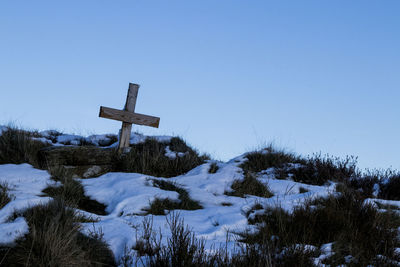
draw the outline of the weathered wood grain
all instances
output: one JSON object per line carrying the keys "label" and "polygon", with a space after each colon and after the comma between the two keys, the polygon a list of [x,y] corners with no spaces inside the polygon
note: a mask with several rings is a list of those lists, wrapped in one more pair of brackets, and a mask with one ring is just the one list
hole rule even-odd
{"label": "weathered wood grain", "polygon": [[[129,83],[129,87],[126,101],[125,105],[124,110],[129,112],[134,113],[136,104],[139,87],[139,85],[137,84]],[[118,148],[121,152],[124,148],[129,147],[130,143],[130,137],[132,129],[132,124],[128,122],[123,121],[120,134],[119,143]]]}
{"label": "weathered wood grain", "polygon": [[126,111],[105,107],[101,106],[100,108],[100,112],[99,116],[105,118],[121,121],[128,123],[149,126],[157,128],[159,127],[159,124],[160,118],[147,115],[145,115],[137,113],[131,113]]}

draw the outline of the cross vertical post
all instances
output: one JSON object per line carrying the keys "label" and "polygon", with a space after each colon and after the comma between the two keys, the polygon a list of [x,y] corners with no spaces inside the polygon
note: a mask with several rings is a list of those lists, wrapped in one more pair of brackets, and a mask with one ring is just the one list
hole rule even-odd
{"label": "cross vertical post", "polygon": [[[124,110],[129,112],[134,113],[135,109],[138,92],[140,86],[137,84],[129,83],[129,87],[126,101],[125,105]],[[132,127],[132,123],[122,122],[122,127],[120,133],[120,139],[118,147],[118,150],[121,152],[130,145],[130,138]]]}

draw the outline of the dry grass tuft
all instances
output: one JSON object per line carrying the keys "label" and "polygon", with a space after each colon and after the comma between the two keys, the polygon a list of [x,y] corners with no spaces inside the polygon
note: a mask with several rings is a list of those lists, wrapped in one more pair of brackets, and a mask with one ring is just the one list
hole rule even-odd
{"label": "dry grass tuft", "polygon": [[106,206],[98,201],[91,199],[85,195],[84,189],[81,183],[72,177],[72,173],[65,168],[61,166],[62,167],[52,169],[52,179],[58,181],[62,183],[62,185],[57,187],[51,186],[43,190],[44,193],[54,198],[59,198],[63,200],[66,204],[72,207],[76,207],[83,210],[99,215],[106,215]]}
{"label": "dry grass tuft", "polygon": [[31,132],[16,128],[16,127],[9,126],[0,136],[0,164],[5,164],[10,163],[14,164],[29,163],[35,167],[39,167],[38,155],[38,151],[43,148],[49,145],[31,138],[40,137],[37,132]]}
{"label": "dry grass tuft", "polygon": [[231,187],[233,191],[230,192],[226,191],[225,194],[227,195],[241,197],[245,197],[245,195],[252,195],[262,197],[269,198],[273,196],[273,194],[268,187],[268,186],[262,183],[258,180],[254,174],[248,173],[246,173],[244,179],[242,180],[235,180],[231,186]]}
{"label": "dry grass tuft", "polygon": [[357,168],[357,157],[348,156],[344,159],[327,155],[316,154],[311,157],[304,158],[292,153],[277,149],[271,145],[259,151],[252,152],[246,155],[247,160],[239,166],[244,170],[244,173],[252,172],[257,173],[272,168],[274,168],[275,177],[279,179],[287,179],[289,178],[297,182],[315,185],[322,185],[329,181],[344,182],[359,175]]}
{"label": "dry grass tuft", "polygon": [[171,191],[175,191],[179,194],[178,201],[168,199],[163,199],[157,198],[152,202],[150,203],[150,207],[144,210],[149,214],[158,215],[166,215],[165,211],[180,209],[185,210],[195,210],[203,208],[198,201],[191,199],[189,193],[182,187],[176,183],[169,181],[161,180],[157,180],[153,180],[153,185],[163,190]]}
{"label": "dry grass tuft", "polygon": [[305,163],[304,159],[302,159],[298,156],[292,153],[287,152],[283,150],[279,150],[272,145],[270,145],[265,148],[254,152],[248,153],[246,156],[247,160],[239,166],[246,172],[250,172],[257,173],[264,170],[271,168],[282,168],[291,163]]}
{"label": "dry grass tuft", "polygon": [[22,238],[18,239],[15,246],[8,249],[7,253],[3,257],[3,264],[6,266],[115,266],[113,255],[99,235],[85,236],[79,232],[80,226],[77,222],[74,211],[66,206],[64,202],[60,199],[56,199],[47,204],[37,206],[27,210],[22,214],[27,220],[29,227],[29,233]]}
{"label": "dry grass tuft", "polygon": [[210,166],[209,170],[207,171],[211,174],[212,174],[216,173],[219,169],[219,167],[217,163],[215,162],[213,162]]}
{"label": "dry grass tuft", "polygon": [[11,201],[11,197],[9,193],[9,185],[7,183],[3,182],[1,183],[0,184],[0,209],[1,209]]}
{"label": "dry grass tuft", "polygon": [[[191,170],[201,164],[203,164],[208,157],[199,155],[198,152],[189,147],[182,139],[175,137],[169,143],[159,142],[154,139],[148,139],[143,143],[132,145],[130,153],[117,158],[115,164],[116,171],[134,172],[146,174],[158,177],[174,177],[185,173]],[[168,145],[171,151],[185,153],[181,156],[177,156],[174,160],[165,155],[166,151],[165,150]]]}

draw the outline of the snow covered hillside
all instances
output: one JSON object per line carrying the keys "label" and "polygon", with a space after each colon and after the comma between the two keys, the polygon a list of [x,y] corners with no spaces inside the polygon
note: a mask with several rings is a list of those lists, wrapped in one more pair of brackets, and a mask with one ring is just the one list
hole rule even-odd
{"label": "snow covered hillside", "polygon": [[[397,179],[397,174],[393,173],[384,177],[363,176],[350,166],[334,165],[340,161],[317,158],[307,160],[269,148],[255,152],[243,154],[227,162],[220,162],[205,158],[200,164],[189,171],[176,176],[165,177],[133,172],[112,171],[98,176],[85,179],[79,176],[72,179],[82,185],[85,197],[105,205],[104,214],[95,213],[82,209],[79,205],[74,207],[77,214],[90,219],[80,223],[80,232],[89,236],[95,232],[100,232],[102,238],[112,252],[117,265],[122,265],[127,262],[131,265],[151,265],[148,255],[138,254],[135,248],[139,239],[146,231],[144,221],[151,221],[153,229],[163,237],[161,243],[168,247],[168,240],[173,237],[166,220],[173,214],[178,214],[190,228],[198,239],[205,239],[205,251],[211,253],[222,247],[234,254],[241,242],[246,243],[245,239],[256,235],[273,219],[272,214],[278,210],[296,222],[299,211],[311,212],[324,209],[323,199],[338,198],[347,191],[343,187],[359,192],[362,200],[361,211],[365,206],[377,211],[377,218],[382,214],[390,214],[392,220],[397,222],[400,208],[399,198],[391,196],[388,184]],[[23,212],[35,206],[47,203],[53,199],[54,195],[47,193],[46,188],[61,188],[66,180],[56,179],[51,171],[38,169],[27,163],[16,164],[0,162],[0,186],[5,189],[10,199],[0,210],[0,243],[3,248],[15,246],[17,240],[22,240],[31,231]],[[290,241],[277,234],[279,230],[272,230],[263,237],[272,240],[276,246],[272,260],[264,265],[287,265],[285,255],[300,253],[306,262],[318,265],[334,266],[340,263],[351,265],[364,263],[377,264],[381,262],[399,265],[400,253],[398,238],[399,225],[395,224],[388,232],[393,233],[391,247],[386,250],[379,250],[369,258],[361,257],[342,247],[334,247],[344,241],[320,237],[313,239],[302,238],[304,242]],[[95,135],[88,137],[60,134],[53,131],[45,131],[28,138],[52,146],[73,146],[86,145],[97,146],[101,149],[115,147],[116,135]],[[171,161],[177,162],[189,152],[175,151],[169,143],[172,137],[153,137],[158,143],[166,143],[162,148],[164,156]],[[144,135],[132,134],[131,145],[139,145],[147,142]],[[184,196],[195,204],[195,208],[179,208]],[[161,206],[161,211],[153,212],[153,205],[155,203],[172,203],[171,211],[167,206]],[[345,170],[361,177],[341,177]],[[262,187],[268,194],[251,193],[261,189],[253,187]],[[254,182],[252,191],[245,191],[246,185]],[[8,130],[4,127],[0,127],[0,134]],[[294,248],[296,253],[292,254],[286,251]],[[312,174],[305,168],[312,165]],[[258,166],[255,160],[265,162]],[[326,228],[326,237],[330,228],[329,224]],[[335,218],[341,216],[326,214]],[[369,184],[359,182],[368,180]],[[382,239],[378,242],[388,242]]]}

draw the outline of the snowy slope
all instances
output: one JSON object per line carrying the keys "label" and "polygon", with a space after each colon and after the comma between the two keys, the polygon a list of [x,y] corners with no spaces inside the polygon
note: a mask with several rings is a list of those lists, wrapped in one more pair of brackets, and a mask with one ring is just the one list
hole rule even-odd
{"label": "snowy slope", "polygon": [[[246,160],[244,154],[225,163],[221,162],[211,161],[197,167],[186,174],[171,178],[154,177],[137,173],[108,173],[96,178],[80,179],[86,195],[106,205],[107,215],[101,216],[81,211],[93,218],[97,218],[98,222],[83,224],[82,231],[89,233],[95,229],[101,229],[105,239],[113,252],[117,261],[125,254],[125,249],[134,246],[138,235],[142,230],[142,223],[145,217],[153,219],[153,229],[160,229],[164,237],[168,237],[170,231],[166,225],[166,216],[160,216],[146,215],[144,211],[155,198],[167,198],[178,201],[178,193],[174,191],[165,191],[153,185],[153,180],[164,180],[173,181],[188,191],[192,199],[199,201],[203,209],[193,210],[176,210],[199,238],[204,238],[208,249],[225,245],[228,232],[241,231],[249,227],[247,223],[246,212],[257,203],[270,206],[279,206],[289,211],[311,197],[326,196],[334,191],[335,183],[322,186],[316,186],[299,183],[288,180],[279,180],[274,178],[272,170],[265,170],[259,180],[268,186],[275,196],[268,198],[263,198],[249,195],[243,198],[225,195],[224,192],[231,191],[230,187],[234,180],[244,178],[242,170],[238,166]],[[0,244],[9,244],[29,230],[25,219],[21,217],[10,220],[15,211],[23,210],[31,206],[47,202],[50,198],[41,196],[44,188],[54,183],[46,171],[38,170],[27,164],[8,164],[0,166],[0,182],[5,182],[9,185],[13,199],[0,212]],[[72,135],[58,135],[56,145],[61,145],[65,142],[73,143],[84,137]],[[108,138],[107,135],[96,135],[85,138],[97,144]],[[136,134],[132,136],[131,143],[143,142],[146,137]],[[210,164],[217,164],[219,168],[217,172],[213,174],[209,173]],[[325,254],[329,255],[331,248],[331,244],[325,244]],[[42,132],[44,139],[49,140],[51,133]],[[156,137],[161,141],[168,141],[172,137]],[[299,193],[300,187],[308,189],[307,193]],[[390,204],[400,206],[400,201],[390,201]],[[227,245],[232,248],[235,242],[231,240]],[[167,151],[168,155],[173,158],[172,151]],[[372,202],[377,201],[370,199],[366,201]]]}
{"label": "snowy slope", "polygon": [[0,165],[0,184],[6,184],[10,189],[10,193],[13,200],[0,210],[0,244],[8,244],[12,242],[17,238],[25,234],[28,230],[28,225],[23,217],[16,218],[15,220],[10,220],[15,211],[19,211],[41,203],[45,203],[51,199],[47,197],[40,197],[42,194],[42,190],[46,188],[49,185],[55,185],[54,181],[50,180],[50,175],[45,171],[35,169],[28,164],[21,164],[19,165],[9,164]]}
{"label": "snowy slope", "polygon": [[[208,173],[211,162],[201,165],[184,175],[166,179],[170,181],[174,181],[183,186],[189,193],[192,199],[197,200],[205,208],[191,211],[181,209],[179,213],[198,236],[207,240],[207,246],[214,245],[218,247],[225,243],[227,231],[244,230],[247,226],[247,220],[244,214],[256,203],[263,203],[267,205],[279,205],[289,210],[295,205],[302,203],[306,197],[326,195],[333,190],[332,187],[319,186],[311,186],[290,181],[281,180],[265,177],[262,180],[269,185],[275,196],[268,199],[252,196],[244,198],[224,195],[234,180],[244,178],[238,165],[243,161],[244,155],[225,163],[218,163],[219,169],[217,173],[213,174]],[[100,222],[83,224],[84,231],[90,231],[101,228],[105,239],[114,253],[117,259],[123,255],[125,246],[130,247],[134,245],[144,217],[153,217],[154,229],[162,229],[164,236],[168,236],[165,216],[144,215],[143,211],[155,197],[174,199],[178,201],[178,193],[171,191],[165,191],[153,186],[151,179],[163,179],[135,173],[108,173],[96,178],[80,180],[84,186],[86,195],[98,201],[107,205],[108,216],[89,215],[94,218],[99,218]],[[10,223],[6,223],[8,217],[12,215],[15,210],[22,210],[30,206],[50,200],[42,196],[41,190],[54,183],[47,172],[35,169],[27,164],[16,165],[9,164],[0,166],[0,181],[6,181],[12,189],[13,200],[0,210],[0,228],[3,234],[0,238],[0,243],[7,243],[24,234],[28,230],[27,225],[23,218],[19,218]],[[300,195],[297,189],[301,186],[308,188],[309,192]],[[223,203],[230,203],[232,206],[223,206]],[[233,247],[233,241],[229,244]]]}
{"label": "snowy slope", "polygon": [[[245,214],[254,204],[259,203],[267,205],[278,205],[290,211],[295,205],[303,203],[306,197],[326,195],[333,190],[334,186],[312,186],[285,180],[280,180],[264,177],[263,181],[268,184],[275,195],[267,199],[250,195],[245,198],[224,195],[235,179],[242,179],[243,175],[238,165],[243,161],[244,155],[225,163],[218,163],[219,169],[217,173],[213,174],[208,173],[211,162],[201,165],[184,175],[167,179],[169,181],[173,181],[183,186],[189,193],[192,199],[200,201],[204,209],[194,210],[179,210],[180,214],[188,225],[193,229],[197,237],[206,239],[209,247],[213,245],[217,247],[225,244],[227,231],[234,231],[243,230],[248,226]],[[165,179],[153,177],[147,175],[124,173],[109,173],[97,178],[81,180],[87,195],[94,199],[107,205],[108,216],[102,216],[100,222],[94,224],[96,228],[101,227],[109,244],[117,258],[121,256],[125,245],[131,247],[135,242],[135,234],[144,219],[143,211],[155,197],[175,199],[179,202],[177,192],[165,191],[152,186],[151,179]],[[153,217],[154,229],[163,229],[162,236],[168,236],[165,216],[146,215]],[[302,194],[298,193],[300,186],[307,188],[309,192]],[[84,225],[88,231],[93,229],[93,223]],[[223,203],[230,203],[232,206],[223,206]],[[229,245],[234,246],[234,240]]]}

